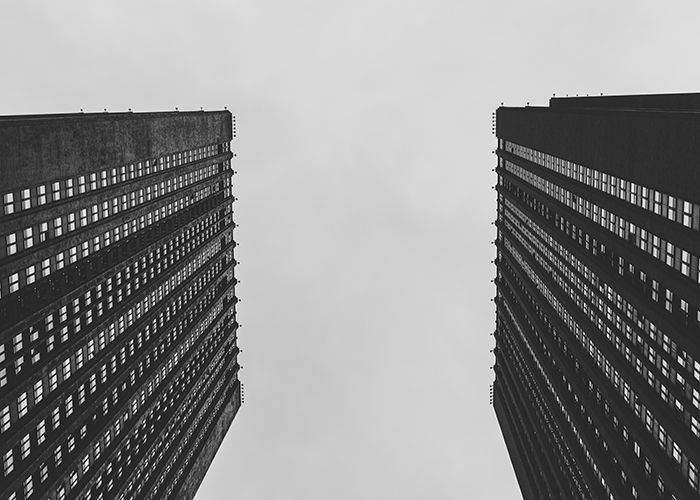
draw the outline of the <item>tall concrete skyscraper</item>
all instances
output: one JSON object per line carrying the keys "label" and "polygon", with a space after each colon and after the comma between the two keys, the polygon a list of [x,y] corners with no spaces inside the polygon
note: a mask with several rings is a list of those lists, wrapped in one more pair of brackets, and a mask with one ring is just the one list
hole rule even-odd
{"label": "tall concrete skyscraper", "polygon": [[236,127],[228,111],[211,112],[115,113],[0,117],[0,416],[1,498],[160,499],[193,497],[240,404],[236,339],[232,176],[230,144]]}
{"label": "tall concrete skyscraper", "polygon": [[699,499],[700,435],[700,293],[698,261],[700,254],[700,94],[551,98],[549,107],[499,108],[496,115],[498,177],[496,330],[494,407],[523,495],[526,499]]}

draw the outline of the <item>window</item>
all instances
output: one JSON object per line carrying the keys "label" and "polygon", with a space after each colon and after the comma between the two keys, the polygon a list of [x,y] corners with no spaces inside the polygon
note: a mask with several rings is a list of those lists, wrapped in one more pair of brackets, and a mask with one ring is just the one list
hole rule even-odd
{"label": "window", "polygon": [[45,205],[47,200],[46,195],[46,185],[39,185],[37,189],[38,199],[38,204],[41,205]]}
{"label": "window", "polygon": [[31,227],[27,228],[25,228],[23,232],[24,238],[24,247],[25,249],[30,248],[33,246],[33,231]]}
{"label": "window", "polygon": [[71,375],[71,372],[70,359],[65,359],[62,364],[62,368],[63,378],[64,380],[68,379]]}
{"label": "window", "polygon": [[62,217],[58,217],[54,219],[54,237],[58,237],[62,235]]}
{"label": "window", "polygon": [[74,231],[76,226],[75,225],[75,214],[73,213],[69,213],[67,217],[68,223],[68,232]]}
{"label": "window", "polygon": [[18,396],[18,415],[20,418],[25,415],[26,415],[27,411],[27,394],[28,393],[24,392]]}
{"label": "window", "polygon": [[57,407],[52,410],[52,427],[54,430],[58,428],[60,424],[60,411],[58,407]]}
{"label": "window", "polygon": [[42,400],[43,396],[43,387],[42,380],[38,380],[34,385],[34,404],[37,404]]}
{"label": "window", "polygon": [[692,227],[692,213],[693,211],[691,202],[685,201],[683,203],[683,218],[682,223],[687,227]]}
{"label": "window", "polygon": [[73,188],[73,179],[67,179],[66,182],[66,196],[68,197],[72,197],[74,193]]}
{"label": "window", "polygon": [[55,181],[52,185],[52,193],[53,201],[58,201],[61,199],[60,190],[60,183]]}
{"label": "window", "polygon": [[26,269],[26,281],[28,285],[34,283],[35,279],[36,267],[35,265],[32,265],[27,268]]}
{"label": "window", "polygon": [[22,459],[26,458],[26,456],[30,454],[31,449],[30,440],[30,436],[31,435],[27,434],[21,439],[21,443],[20,447]]}
{"label": "window", "polygon": [[46,427],[45,420],[41,419],[37,426],[37,445],[41,445],[45,439],[46,433]]}
{"label": "window", "polygon": [[48,223],[43,221],[40,225],[39,232],[39,238],[40,242],[45,242],[48,236]]}
{"label": "window", "polygon": [[673,444],[672,451],[673,458],[679,463],[681,462],[681,453],[680,448],[678,444],[674,442]]}
{"label": "window", "polygon": [[84,175],[82,175],[78,177],[78,190],[80,194],[81,194],[85,193],[86,189],[86,179]]}
{"label": "window", "polygon": [[50,274],[50,260],[45,258],[42,262],[41,266],[42,270],[42,277],[44,277]]}
{"label": "window", "polygon": [[29,189],[23,189],[21,192],[21,200],[22,210],[26,210],[30,208],[31,208],[31,204],[30,191]]}
{"label": "window", "polygon": [[19,288],[19,274],[17,273],[13,273],[9,278],[9,287],[10,293],[12,293],[16,292]]}
{"label": "window", "polygon": [[5,476],[9,475],[14,469],[13,449],[9,449],[3,456],[3,467]]}
{"label": "window", "polygon": [[9,429],[11,421],[10,414],[10,410],[9,406],[5,406],[0,413],[0,432],[3,432]]}
{"label": "window", "polygon": [[14,198],[13,193],[5,193],[3,199],[4,213],[7,215],[14,213]]}
{"label": "window", "polygon": [[56,389],[57,385],[57,369],[55,368],[50,371],[49,376],[49,390],[52,391]]}
{"label": "window", "polygon": [[677,220],[676,219],[676,210],[677,206],[676,202],[676,198],[672,196],[668,196],[667,217],[669,219],[673,221]]}
{"label": "window", "polygon": [[67,417],[71,415],[73,411],[73,399],[72,395],[70,395],[66,398],[65,402],[66,410],[66,415]]}
{"label": "window", "polygon": [[661,193],[657,191],[654,191],[654,197],[653,195],[654,203],[653,210],[655,214],[661,215],[662,213]]}
{"label": "window", "polygon": [[666,242],[666,258],[665,260],[667,265],[674,267],[675,265],[675,247],[672,243],[668,242]]}
{"label": "window", "polygon": [[17,251],[16,239],[16,235],[15,233],[11,233],[6,236],[6,252],[8,256],[11,255],[15,254]]}

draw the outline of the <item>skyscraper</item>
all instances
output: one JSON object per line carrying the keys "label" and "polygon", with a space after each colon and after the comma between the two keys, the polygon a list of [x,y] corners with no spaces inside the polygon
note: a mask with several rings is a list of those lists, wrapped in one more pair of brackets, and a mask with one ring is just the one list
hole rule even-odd
{"label": "skyscraper", "polygon": [[585,498],[691,499],[699,497],[700,437],[700,291],[698,267],[700,247],[700,94],[552,98],[549,107],[502,108],[497,109],[497,229],[496,360],[493,404],[524,498]]}
{"label": "skyscraper", "polygon": [[81,114],[1,117],[0,123],[0,441],[2,464],[0,499],[50,498],[55,499],[192,498],[240,404],[236,339],[232,177],[230,144],[236,128],[229,111],[216,112]]}

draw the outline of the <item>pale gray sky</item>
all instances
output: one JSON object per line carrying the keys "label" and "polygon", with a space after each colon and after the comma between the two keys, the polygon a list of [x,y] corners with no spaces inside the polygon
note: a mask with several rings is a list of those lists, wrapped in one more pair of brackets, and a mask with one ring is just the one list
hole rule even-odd
{"label": "pale gray sky", "polygon": [[508,499],[520,496],[489,399],[494,324],[492,268],[495,210],[491,113],[503,100],[507,105],[546,104],[550,95],[700,91],[696,3],[607,1],[561,2],[430,0],[320,0],[40,2],[5,2],[0,9],[0,114],[93,111],[219,109],[226,106],[238,116],[236,207],[242,329],[240,335],[246,401],[233,424],[197,496],[197,500]]}

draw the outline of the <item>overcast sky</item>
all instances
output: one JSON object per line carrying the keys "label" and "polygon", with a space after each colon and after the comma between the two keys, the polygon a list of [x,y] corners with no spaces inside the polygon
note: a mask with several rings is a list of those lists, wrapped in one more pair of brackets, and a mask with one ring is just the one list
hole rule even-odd
{"label": "overcast sky", "polygon": [[699,91],[698,8],[691,3],[609,1],[563,2],[425,0],[90,1],[3,2],[0,12],[0,114],[94,111],[217,109],[227,106],[237,117],[236,209],[239,268],[241,375],[246,399],[197,495],[197,500],[504,499],[520,497],[489,398],[494,323],[492,267],[495,211],[491,115],[498,105],[545,105],[550,95]]}

